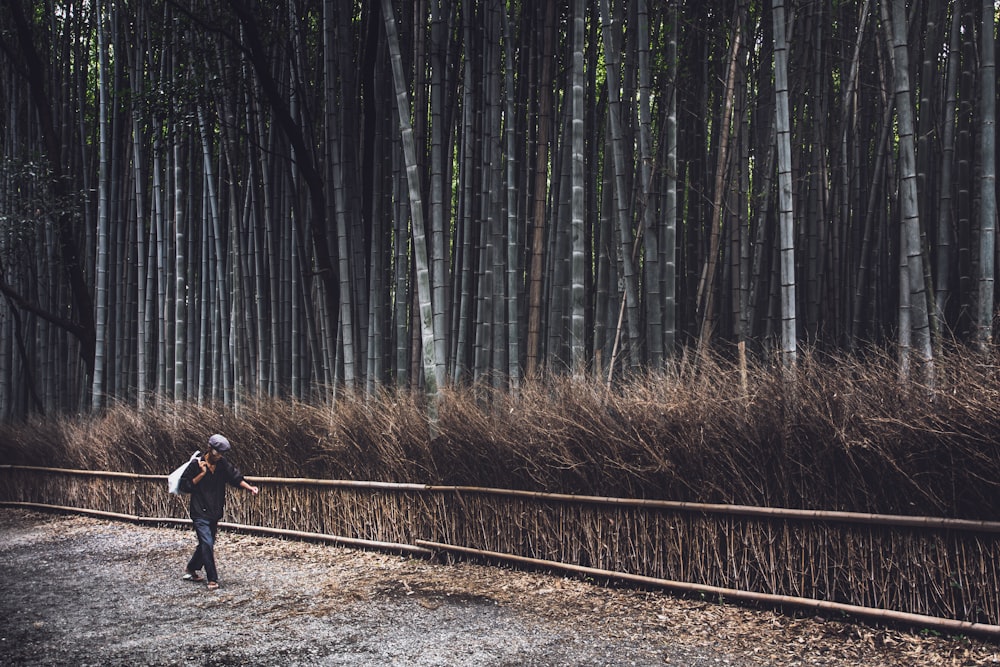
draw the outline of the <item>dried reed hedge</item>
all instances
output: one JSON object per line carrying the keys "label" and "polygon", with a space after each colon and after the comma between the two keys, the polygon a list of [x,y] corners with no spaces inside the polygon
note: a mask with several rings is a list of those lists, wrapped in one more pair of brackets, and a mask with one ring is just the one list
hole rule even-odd
{"label": "dried reed hedge", "polygon": [[163,474],[202,446],[212,432],[224,432],[234,443],[233,459],[249,474],[473,486],[698,502],[990,519],[1000,515],[1000,386],[995,359],[969,353],[952,353],[936,360],[934,386],[899,380],[897,365],[887,356],[869,351],[862,355],[830,358],[804,352],[794,384],[770,364],[751,362],[746,370],[720,356],[678,361],[665,371],[630,377],[609,391],[601,382],[553,378],[523,383],[516,393],[481,386],[442,390],[437,436],[431,441],[419,394],[386,389],[373,396],[344,391],[332,406],[271,399],[247,399],[236,408],[169,402],[141,414],[116,404],[99,417],[63,417],[0,425],[0,462]]}

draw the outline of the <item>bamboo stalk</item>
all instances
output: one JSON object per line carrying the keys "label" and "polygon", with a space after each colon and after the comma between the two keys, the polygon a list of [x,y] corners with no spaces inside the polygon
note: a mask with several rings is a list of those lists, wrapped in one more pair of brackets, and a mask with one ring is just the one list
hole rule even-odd
{"label": "bamboo stalk", "polygon": [[750,602],[763,603],[778,606],[793,606],[815,610],[834,611],[852,616],[952,632],[1000,637],[1000,625],[983,624],[912,613],[853,605],[801,597],[770,594],[662,579],[526,557],[511,554],[481,550],[417,539],[415,543],[419,546],[432,550],[451,552],[518,563],[590,576],[660,587],[679,591],[697,593]]}

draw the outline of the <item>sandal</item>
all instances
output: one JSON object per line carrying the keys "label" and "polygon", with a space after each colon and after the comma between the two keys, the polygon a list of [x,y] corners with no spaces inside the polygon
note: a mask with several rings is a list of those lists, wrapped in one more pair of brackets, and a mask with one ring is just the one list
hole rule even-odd
{"label": "sandal", "polygon": [[211,591],[218,590],[219,586],[218,582],[210,581],[207,585],[207,589]]}
{"label": "sandal", "polygon": [[204,577],[197,572],[187,571],[182,578],[183,580],[197,583],[198,582],[204,581]]}

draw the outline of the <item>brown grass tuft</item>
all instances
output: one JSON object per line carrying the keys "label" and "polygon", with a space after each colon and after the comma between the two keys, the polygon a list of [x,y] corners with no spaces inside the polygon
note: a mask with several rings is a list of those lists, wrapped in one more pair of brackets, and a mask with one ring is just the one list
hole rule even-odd
{"label": "brown grass tuft", "polygon": [[442,389],[436,435],[432,440],[421,396],[387,388],[373,396],[342,390],[332,406],[273,399],[244,400],[238,408],[170,402],[141,413],[117,404],[99,418],[38,419],[0,427],[0,457],[7,463],[166,473],[218,431],[234,442],[233,458],[247,474],[503,487],[567,493],[990,519],[1000,513],[1000,369],[995,360],[968,353],[951,353],[935,362],[934,387],[919,383],[901,384],[896,363],[885,354],[870,352],[853,357],[803,352],[794,383],[775,365],[753,360],[744,379],[736,365],[717,356],[680,363],[664,371],[635,376],[608,392],[599,380],[580,381],[560,376],[525,383],[514,393],[481,386]]}

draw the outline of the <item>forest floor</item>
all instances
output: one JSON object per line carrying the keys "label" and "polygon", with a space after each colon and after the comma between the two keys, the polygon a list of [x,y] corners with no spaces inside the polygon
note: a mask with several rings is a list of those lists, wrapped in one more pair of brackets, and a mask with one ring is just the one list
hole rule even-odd
{"label": "forest floor", "polygon": [[189,530],[138,526],[73,516],[0,508],[0,663],[7,665],[397,665],[555,666],[584,665],[769,665],[884,666],[1000,664],[1000,645],[973,638],[941,636],[839,620],[792,616],[773,611],[678,597],[663,592],[615,588],[541,572],[524,572],[466,562],[440,563],[383,553],[233,533],[221,533],[217,550],[222,588],[213,592],[180,578],[195,537]]}

